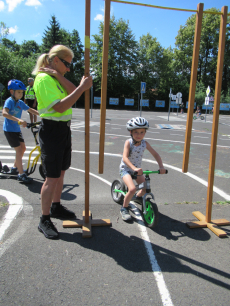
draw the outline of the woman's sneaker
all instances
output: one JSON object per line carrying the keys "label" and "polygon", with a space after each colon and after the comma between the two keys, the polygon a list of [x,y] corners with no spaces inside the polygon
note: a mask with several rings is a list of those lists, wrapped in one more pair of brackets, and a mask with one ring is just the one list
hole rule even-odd
{"label": "woman's sneaker", "polygon": [[62,204],[58,205],[54,205],[52,204],[50,211],[50,215],[52,218],[65,219],[71,219],[76,218],[76,217],[75,213],[69,210],[64,206]]}
{"label": "woman's sneaker", "polygon": [[56,228],[50,219],[43,222],[42,223],[42,218],[40,218],[40,222],[38,226],[38,230],[43,233],[46,238],[51,239],[57,239],[59,236],[59,234]]}
{"label": "woman's sneaker", "polygon": [[26,184],[30,184],[33,180],[33,179],[28,177],[25,173],[21,174],[18,174],[18,178],[17,179],[18,181]]}
{"label": "woman's sneaker", "polygon": [[120,213],[122,217],[123,220],[126,221],[131,221],[132,219],[132,218],[129,213],[128,209],[126,207],[122,207],[120,211]]}

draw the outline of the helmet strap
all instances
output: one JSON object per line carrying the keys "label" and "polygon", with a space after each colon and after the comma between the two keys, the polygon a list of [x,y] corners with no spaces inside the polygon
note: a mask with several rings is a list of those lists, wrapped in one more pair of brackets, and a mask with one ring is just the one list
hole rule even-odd
{"label": "helmet strap", "polygon": [[15,96],[15,94],[14,96],[15,90],[13,90],[13,94],[11,94],[11,97],[16,101],[14,102],[18,102],[18,101]]}
{"label": "helmet strap", "polygon": [[131,132],[131,137],[133,141],[134,145],[140,143],[142,142],[140,141],[136,141],[133,137],[132,133]]}

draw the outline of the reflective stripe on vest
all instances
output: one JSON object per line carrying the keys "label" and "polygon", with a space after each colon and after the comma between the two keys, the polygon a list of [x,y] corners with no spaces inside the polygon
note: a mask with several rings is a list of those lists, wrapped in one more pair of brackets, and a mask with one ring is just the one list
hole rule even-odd
{"label": "reflective stripe on vest", "polygon": [[33,87],[28,86],[25,93],[25,99],[27,99],[34,100],[35,98],[35,93]]}
{"label": "reflective stripe on vest", "polygon": [[61,100],[55,100],[57,101],[52,101],[54,102],[50,104],[48,108],[45,108],[39,109],[39,102],[38,105],[38,111],[39,115],[41,118],[53,120],[58,121],[68,121],[72,119],[72,108],[71,108],[67,110],[63,113],[59,113],[55,111],[52,107],[57,104]]}

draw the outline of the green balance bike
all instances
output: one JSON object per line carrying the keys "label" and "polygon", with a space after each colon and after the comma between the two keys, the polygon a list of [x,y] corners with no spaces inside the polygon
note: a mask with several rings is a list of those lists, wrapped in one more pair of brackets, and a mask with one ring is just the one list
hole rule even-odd
{"label": "green balance bike", "polygon": [[[134,201],[134,202],[141,205],[142,209],[141,213],[144,221],[145,225],[150,228],[155,228],[153,227],[157,226],[159,217],[158,208],[155,202],[154,196],[151,192],[150,179],[150,174],[160,174],[160,170],[155,171],[151,171],[147,170],[148,171],[143,171],[143,175],[145,175],[145,182],[136,185],[136,191],[145,188],[146,192],[144,196],[137,198],[131,200]],[[115,202],[119,204],[123,204],[123,201],[126,194],[128,190],[122,179],[118,179],[114,180],[111,186],[111,194],[112,198]],[[137,172],[134,172],[131,176],[134,181],[137,177]],[[165,174],[167,174],[169,170],[166,170]]]}

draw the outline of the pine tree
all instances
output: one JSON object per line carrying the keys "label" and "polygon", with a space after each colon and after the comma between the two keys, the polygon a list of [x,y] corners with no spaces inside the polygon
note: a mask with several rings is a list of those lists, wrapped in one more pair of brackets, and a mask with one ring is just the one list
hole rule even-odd
{"label": "pine tree", "polygon": [[42,46],[42,50],[44,53],[48,53],[51,48],[55,45],[60,44],[62,44],[63,38],[59,23],[56,18],[55,15],[52,15],[51,18],[50,22],[49,20],[50,26],[51,27],[47,26],[47,30],[45,30],[43,38],[42,37],[43,42]]}

